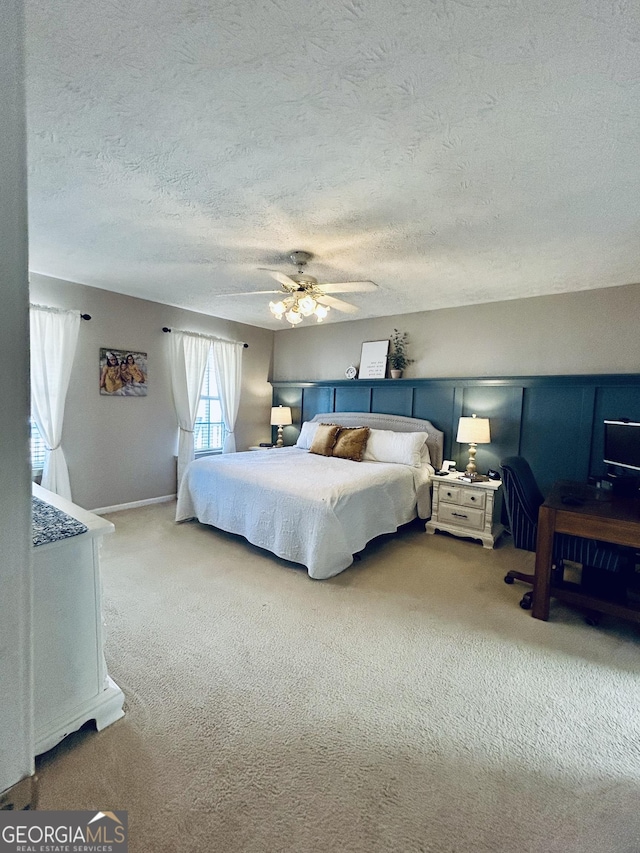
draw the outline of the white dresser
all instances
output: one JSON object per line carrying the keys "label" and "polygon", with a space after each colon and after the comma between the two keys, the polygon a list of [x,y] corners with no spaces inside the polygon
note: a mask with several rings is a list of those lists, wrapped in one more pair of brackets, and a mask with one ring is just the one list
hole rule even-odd
{"label": "white dresser", "polygon": [[34,484],[33,496],[62,511],[87,527],[86,532],[33,547],[33,627],[35,755],[49,750],[68,734],[78,729],[87,721],[94,720],[98,731],[123,716],[124,694],[108,675],[103,652],[103,630],[101,584],[99,552],[103,535],[114,531],[113,524]]}
{"label": "white dresser", "polygon": [[465,482],[459,479],[459,474],[456,473],[441,477],[433,476],[432,518],[426,523],[426,532],[432,534],[437,530],[446,531],[457,536],[479,539],[485,548],[492,548],[504,529],[500,521],[502,505],[501,481],[491,480],[474,483]]}

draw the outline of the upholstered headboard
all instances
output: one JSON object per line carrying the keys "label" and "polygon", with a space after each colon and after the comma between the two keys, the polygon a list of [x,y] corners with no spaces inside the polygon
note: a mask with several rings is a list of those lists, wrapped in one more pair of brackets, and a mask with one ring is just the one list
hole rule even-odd
{"label": "upholstered headboard", "polygon": [[390,414],[358,412],[331,412],[317,414],[310,420],[314,422],[335,423],[346,427],[353,426],[367,426],[371,428],[385,430],[392,430],[400,432],[426,432],[428,436],[427,443],[431,459],[431,463],[437,470],[441,467],[443,459],[444,433],[436,429],[430,421],[421,419]]}

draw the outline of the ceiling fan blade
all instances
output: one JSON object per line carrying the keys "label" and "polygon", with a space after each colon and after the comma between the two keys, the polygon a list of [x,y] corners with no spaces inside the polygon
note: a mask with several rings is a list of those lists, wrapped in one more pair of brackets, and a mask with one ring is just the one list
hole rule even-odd
{"label": "ceiling fan blade", "polygon": [[259,290],[243,292],[231,292],[213,293],[210,295],[214,297],[237,296],[248,296],[270,294],[278,294],[283,295],[283,289],[279,289],[277,290]]}
{"label": "ceiling fan blade", "polygon": [[373,281],[350,281],[352,282],[329,283],[323,283],[319,284],[319,288],[326,293],[366,292],[378,289],[378,287]]}
{"label": "ceiling fan blade", "polygon": [[281,272],[265,268],[257,268],[263,271],[267,271],[270,275],[284,286],[288,291],[294,291],[299,289],[299,284],[289,276]]}
{"label": "ceiling fan blade", "polygon": [[326,305],[336,310],[346,313],[355,313],[359,310],[356,306],[342,300],[324,294],[321,296],[317,297],[317,301],[321,304]]}

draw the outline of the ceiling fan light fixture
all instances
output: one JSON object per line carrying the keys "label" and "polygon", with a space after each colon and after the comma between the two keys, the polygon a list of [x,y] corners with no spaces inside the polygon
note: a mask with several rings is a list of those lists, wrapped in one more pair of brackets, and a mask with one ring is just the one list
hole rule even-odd
{"label": "ceiling fan light fixture", "polygon": [[329,308],[320,304],[317,304],[314,313],[317,319],[317,322],[322,322],[326,318],[328,314]]}
{"label": "ceiling fan light fixture", "polygon": [[298,324],[303,321],[303,317],[301,313],[297,310],[297,306],[294,306],[288,311],[284,315],[286,320],[293,326]]}
{"label": "ceiling fan light fixture", "polygon": [[[358,293],[377,289],[377,285],[371,281],[353,281],[320,283],[317,278],[304,272],[307,263],[313,256],[310,252],[296,251],[290,254],[290,258],[298,268],[298,272],[290,275],[280,271],[264,268],[259,268],[268,273],[280,284],[282,297],[276,301],[269,302],[269,310],[276,320],[280,321],[284,318],[292,326],[298,325],[306,318],[315,318],[318,323],[327,318],[330,306],[337,311],[352,314],[358,311],[357,306],[332,295],[338,293]],[[258,291],[264,293],[280,293],[280,291]]]}
{"label": "ceiling fan light fixture", "polygon": [[303,316],[307,317],[314,313],[318,305],[315,299],[310,294],[306,294],[299,299],[297,305],[298,309]]}
{"label": "ceiling fan light fixture", "polygon": [[287,307],[284,302],[281,300],[277,302],[270,301],[269,305],[270,311],[276,318],[276,319],[281,320],[283,315],[285,312]]}

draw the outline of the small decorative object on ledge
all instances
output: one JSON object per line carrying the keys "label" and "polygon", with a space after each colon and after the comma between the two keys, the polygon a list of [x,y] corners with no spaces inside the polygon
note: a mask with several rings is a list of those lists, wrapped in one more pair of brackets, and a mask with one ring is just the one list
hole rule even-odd
{"label": "small decorative object on ledge", "polygon": [[391,378],[398,379],[402,377],[403,370],[410,364],[415,361],[407,357],[406,351],[408,344],[408,332],[400,332],[395,328],[390,338],[392,350],[387,357],[389,364]]}
{"label": "small decorative object on ledge", "polygon": [[345,377],[348,379],[356,379],[358,372],[355,366],[351,365],[346,368],[345,373]]}

